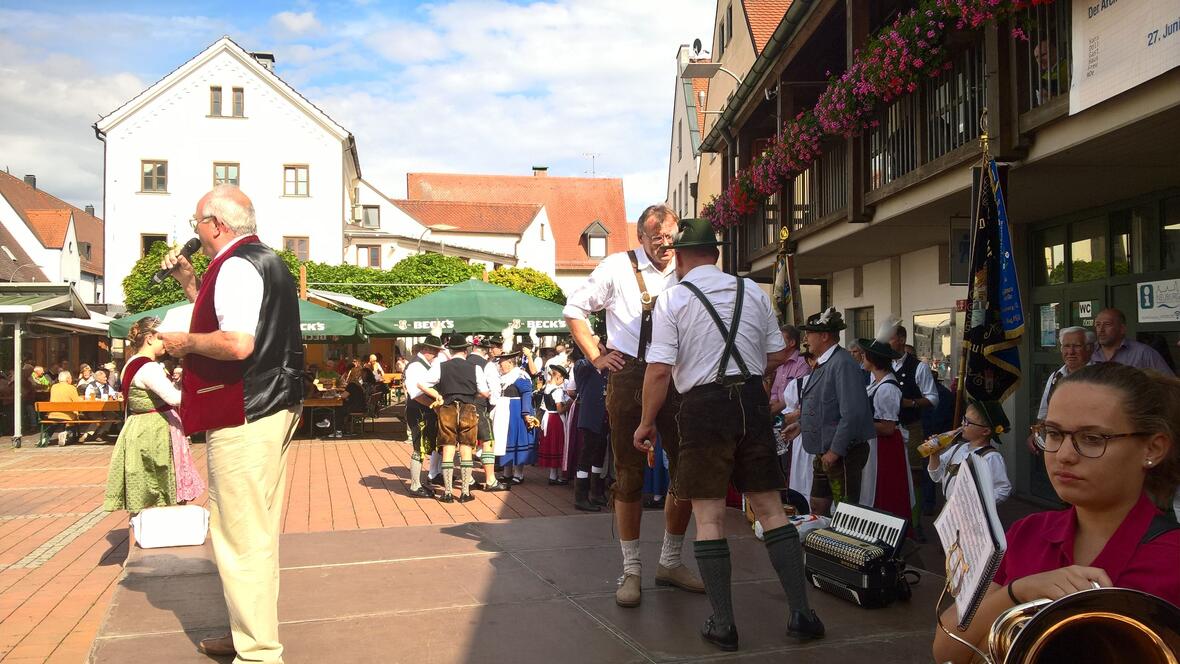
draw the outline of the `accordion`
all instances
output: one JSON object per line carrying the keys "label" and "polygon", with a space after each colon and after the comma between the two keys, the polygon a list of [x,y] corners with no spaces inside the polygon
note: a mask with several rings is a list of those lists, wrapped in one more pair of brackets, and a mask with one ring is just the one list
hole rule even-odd
{"label": "accordion", "polygon": [[905,577],[905,565],[899,554],[908,522],[892,514],[849,503],[839,503],[828,527],[809,531],[803,542],[807,580],[817,588],[867,608],[886,606],[899,598],[909,599],[910,589]]}

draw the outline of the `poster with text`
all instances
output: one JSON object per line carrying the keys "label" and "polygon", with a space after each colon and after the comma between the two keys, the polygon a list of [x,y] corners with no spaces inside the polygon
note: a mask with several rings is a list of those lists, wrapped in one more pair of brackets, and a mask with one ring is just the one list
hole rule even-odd
{"label": "poster with text", "polygon": [[1180,0],[1073,0],[1072,15],[1072,75],[1070,93],[1070,115],[1075,114],[1107,99],[1128,90],[1180,65]]}

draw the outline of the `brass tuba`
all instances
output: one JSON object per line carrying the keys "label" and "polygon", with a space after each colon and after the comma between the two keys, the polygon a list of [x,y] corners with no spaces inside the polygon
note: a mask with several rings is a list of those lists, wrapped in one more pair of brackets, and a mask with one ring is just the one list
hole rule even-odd
{"label": "brass tuba", "polygon": [[1039,664],[1084,662],[1088,664],[1122,663],[1147,664],[1180,664],[1180,609],[1165,600],[1143,592],[1121,588],[1098,588],[1078,592],[1054,601],[1043,599],[1021,604],[1002,613],[992,625],[988,639],[991,661],[997,664]]}

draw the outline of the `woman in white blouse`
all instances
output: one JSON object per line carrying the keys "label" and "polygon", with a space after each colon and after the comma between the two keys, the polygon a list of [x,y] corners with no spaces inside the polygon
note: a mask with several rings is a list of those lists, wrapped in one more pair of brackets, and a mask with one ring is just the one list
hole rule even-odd
{"label": "woman in white blouse", "polygon": [[128,340],[137,351],[124,367],[122,384],[127,416],[112,454],[103,507],[107,511],[125,510],[134,513],[146,508],[187,502],[200,496],[206,487],[191,457],[188,442],[183,434],[177,409],[181,403],[181,394],[159,361],[165,354],[164,344],[157,330],[160,319],[149,317],[136,322],[130,330]]}
{"label": "woman in white blouse", "polygon": [[857,344],[864,352],[863,368],[871,373],[871,379],[866,391],[872,408],[876,438],[870,441],[870,455],[862,477],[861,504],[891,513],[908,521],[911,517],[914,496],[904,440],[898,425],[902,394],[899,383],[892,371],[892,361],[902,356],[885,341],[879,340],[860,339]]}

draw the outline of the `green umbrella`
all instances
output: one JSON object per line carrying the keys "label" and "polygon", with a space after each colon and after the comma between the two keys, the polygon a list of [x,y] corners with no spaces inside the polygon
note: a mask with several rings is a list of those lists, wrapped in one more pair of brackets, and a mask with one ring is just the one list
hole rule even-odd
{"label": "green umbrella", "polygon": [[[359,321],[355,318],[300,299],[299,303],[302,337],[305,342],[348,342],[364,340],[364,335],[361,331]],[[163,318],[170,309],[190,303],[186,302],[179,302],[116,319],[109,324],[109,333],[112,338],[126,338],[132,325],[137,321],[145,317],[152,316]]]}
{"label": "green umbrella", "polygon": [[562,305],[476,279],[472,279],[428,294],[365,317],[363,322],[365,332],[374,336],[426,336],[434,325],[439,324],[445,332],[473,333],[498,331],[510,326],[526,332],[530,328],[536,328],[539,334],[565,334],[568,330],[562,312]]}

